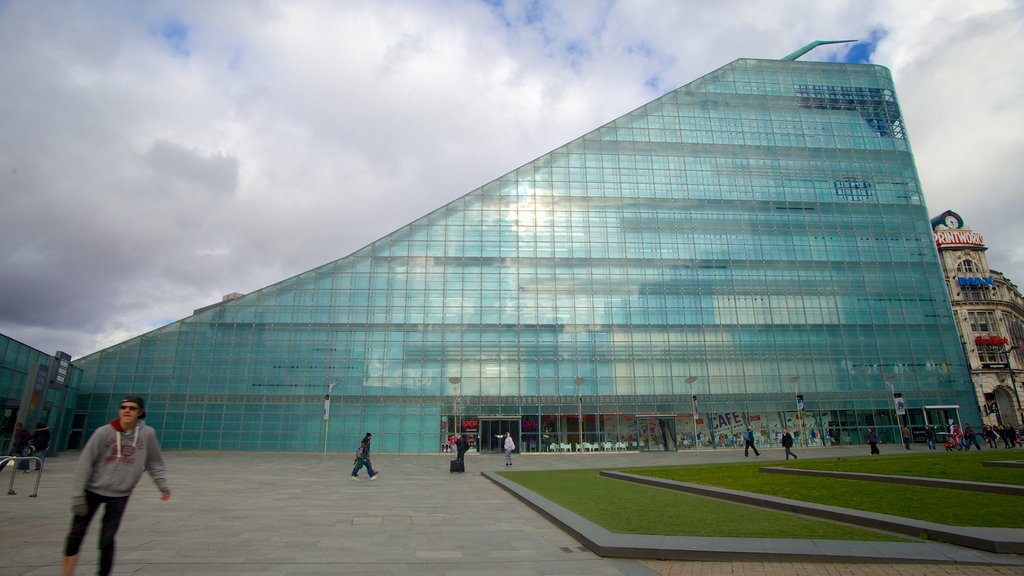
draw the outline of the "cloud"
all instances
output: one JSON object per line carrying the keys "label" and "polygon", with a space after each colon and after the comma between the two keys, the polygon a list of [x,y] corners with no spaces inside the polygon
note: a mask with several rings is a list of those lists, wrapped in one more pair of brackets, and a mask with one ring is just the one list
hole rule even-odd
{"label": "cloud", "polygon": [[[239,164],[236,158],[218,153],[207,155],[194,150],[189,150],[175,143],[158,139],[144,155],[153,177],[178,194],[196,193],[217,196],[233,194],[237,189]],[[178,201],[188,198],[174,198]]]}
{"label": "cloud", "polygon": [[808,59],[866,59],[893,69],[931,215],[953,208],[989,240],[992,266],[1024,282],[1024,254],[1017,241],[1023,231],[1014,216],[1020,172],[1022,114],[1022,18],[1018,3],[997,0],[958,5],[896,1],[810,3],[788,0],[763,6],[741,2],[603,1],[450,3],[444,0],[341,3],[299,0],[292,2],[0,3],[0,88],[0,195],[0,332],[40,349],[82,355],[180,318],[232,291],[251,292],[347,254],[631,109],[739,57],[779,58],[816,39],[859,38],[865,45],[820,47]]}
{"label": "cloud", "polygon": [[169,18],[157,24],[154,32],[162,37],[173,54],[180,57],[187,57],[191,54],[188,44],[189,29],[180,20],[173,18]]}
{"label": "cloud", "polygon": [[941,12],[934,9],[917,13],[910,6],[894,16],[907,24],[892,30],[887,38],[879,43],[875,61],[891,63],[927,203],[932,215],[951,208],[962,215],[966,224],[986,237],[989,265],[1006,274],[1020,286],[1024,286],[1024,249],[1018,239],[1024,235],[1024,224],[1015,215],[1021,196],[1018,184],[1024,176],[1024,167],[1016,160],[1024,155],[1024,135],[1014,127],[1024,125],[1024,78],[1009,71],[1024,66],[1024,15],[1018,2],[987,2],[970,5],[962,11]]}

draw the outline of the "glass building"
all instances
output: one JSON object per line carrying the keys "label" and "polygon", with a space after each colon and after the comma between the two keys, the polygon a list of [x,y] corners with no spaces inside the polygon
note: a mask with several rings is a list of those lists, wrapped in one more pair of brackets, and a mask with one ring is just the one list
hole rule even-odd
{"label": "glass building", "polygon": [[452,432],[465,432],[482,451],[498,449],[496,435],[509,430],[521,451],[710,449],[734,446],[746,425],[754,428],[760,445],[773,445],[787,426],[804,445],[861,443],[868,427],[898,441],[898,427],[952,419],[981,420],[953,317],[901,111],[888,69],[871,65],[740,59],[677,89],[471,192],[341,259],[219,305],[76,361],[86,374],[79,409],[95,427],[108,420],[126,391],[146,395],[150,423],[168,449],[351,451],[365,431],[372,431],[378,451],[416,453],[440,451]]}
{"label": "glass building", "polygon": [[58,455],[70,438],[76,444],[81,442],[84,415],[78,420],[72,420],[80,386],[84,375],[82,370],[70,362],[71,356],[60,351],[50,355],[0,333],[0,454],[8,455],[13,447],[13,429],[17,422],[23,423],[29,431],[34,431],[38,423],[42,423],[51,431],[52,441],[47,451],[47,455]]}

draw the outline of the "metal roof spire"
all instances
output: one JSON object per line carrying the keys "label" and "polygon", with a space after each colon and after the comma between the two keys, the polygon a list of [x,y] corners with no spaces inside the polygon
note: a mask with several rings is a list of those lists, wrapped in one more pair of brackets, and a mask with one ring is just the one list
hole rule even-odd
{"label": "metal roof spire", "polygon": [[857,42],[857,40],[817,40],[780,59],[794,61],[808,52],[821,45],[842,43]]}

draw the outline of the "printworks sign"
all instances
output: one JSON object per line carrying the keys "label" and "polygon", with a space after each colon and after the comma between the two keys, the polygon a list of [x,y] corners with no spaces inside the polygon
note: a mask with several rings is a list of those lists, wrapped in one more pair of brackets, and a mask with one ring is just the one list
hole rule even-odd
{"label": "printworks sign", "polygon": [[932,233],[937,246],[984,246],[984,237],[979,233],[966,230],[937,230]]}

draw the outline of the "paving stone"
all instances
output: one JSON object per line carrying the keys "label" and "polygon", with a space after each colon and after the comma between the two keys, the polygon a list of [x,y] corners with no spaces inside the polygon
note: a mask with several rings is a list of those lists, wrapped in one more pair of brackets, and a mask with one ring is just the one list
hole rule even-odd
{"label": "paving stone", "polygon": [[[374,466],[383,473],[376,481],[350,481],[351,454],[285,454],[166,452],[172,498],[164,503],[150,480],[144,476],[130,501],[119,533],[114,574],[149,576],[257,575],[261,576],[380,575],[654,576],[737,574],[847,574],[851,576],[941,576],[956,574],[1006,576],[1024,574],[1019,567],[929,565],[927,573],[909,564],[878,564],[880,570],[872,572],[870,566],[820,563],[818,572],[806,571],[806,562],[661,562],[602,558],[478,473],[505,470],[503,454],[467,456],[467,474],[448,474],[449,455],[375,455]],[[68,486],[77,453],[69,452],[47,459],[37,498],[28,498],[35,475],[16,477],[17,496],[0,495],[0,576],[40,576],[58,573],[65,535],[71,519]],[[516,456],[516,470],[626,467],[740,461],[741,452],[723,450],[692,453],[545,454]],[[83,546],[78,574],[94,574],[99,522],[96,518]],[[862,446],[801,450],[801,457],[849,456],[867,452]],[[783,461],[783,451],[765,450],[761,461]]]}

